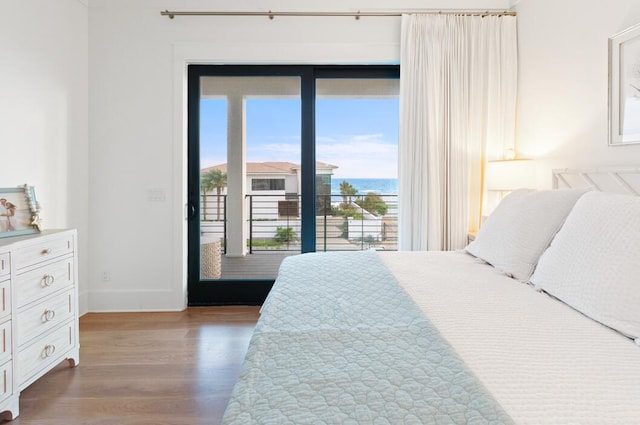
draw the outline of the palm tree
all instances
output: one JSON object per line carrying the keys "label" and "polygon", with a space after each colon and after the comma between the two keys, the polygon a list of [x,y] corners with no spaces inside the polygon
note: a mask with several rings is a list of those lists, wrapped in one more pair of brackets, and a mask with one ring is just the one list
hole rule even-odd
{"label": "palm tree", "polygon": [[351,184],[346,181],[342,181],[340,184],[340,192],[343,197],[343,201],[346,207],[347,206],[351,204],[351,196],[353,196],[357,194],[357,189],[354,188]]}
{"label": "palm tree", "polygon": [[203,219],[206,220],[206,194],[211,191],[216,190],[217,200],[217,221],[220,221],[220,196],[222,191],[227,185],[227,174],[218,169],[213,169],[206,172],[201,175],[201,188],[203,195],[203,209],[204,215]]}

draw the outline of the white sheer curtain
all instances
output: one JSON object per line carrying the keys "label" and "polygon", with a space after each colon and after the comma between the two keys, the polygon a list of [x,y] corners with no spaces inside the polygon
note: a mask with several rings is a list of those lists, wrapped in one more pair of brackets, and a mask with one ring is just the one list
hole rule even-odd
{"label": "white sheer curtain", "polygon": [[505,149],[514,145],[517,72],[516,21],[514,16],[403,15],[402,20],[400,96],[399,174],[399,250],[450,250],[465,247],[468,230],[478,228],[481,211],[483,158],[490,152],[494,156],[501,156]]}

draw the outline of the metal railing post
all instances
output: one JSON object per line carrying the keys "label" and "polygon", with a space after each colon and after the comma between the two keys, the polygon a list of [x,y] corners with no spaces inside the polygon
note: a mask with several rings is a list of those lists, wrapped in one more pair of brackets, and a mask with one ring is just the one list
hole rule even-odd
{"label": "metal railing post", "polygon": [[323,251],[326,252],[327,250],[327,196],[329,195],[324,195],[323,208],[324,223],[323,226]]}
{"label": "metal railing post", "polygon": [[223,216],[223,237],[224,253],[226,256],[227,250],[227,195],[223,195],[223,207],[224,211]]}
{"label": "metal railing post", "polygon": [[364,250],[364,209],[361,205],[361,250]]}
{"label": "metal railing post", "polygon": [[[290,225],[290,216],[289,205],[287,202],[286,207],[286,213],[287,211],[286,220],[286,226],[285,233],[284,233],[286,237],[286,250],[288,251],[290,247],[290,234],[289,229],[291,228]],[[286,201],[286,196],[285,199]]]}
{"label": "metal railing post", "polygon": [[249,253],[252,254],[253,252],[253,199],[252,195],[245,195],[249,197]]}

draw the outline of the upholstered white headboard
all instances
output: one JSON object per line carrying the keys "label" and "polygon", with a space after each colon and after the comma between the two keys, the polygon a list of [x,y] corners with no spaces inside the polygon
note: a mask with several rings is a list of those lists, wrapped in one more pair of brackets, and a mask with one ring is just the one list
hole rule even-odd
{"label": "upholstered white headboard", "polygon": [[557,169],[553,170],[553,189],[572,188],[585,188],[589,187],[599,191],[619,193],[640,196],[640,168],[602,168],[600,169],[588,169],[584,170],[570,169]]}

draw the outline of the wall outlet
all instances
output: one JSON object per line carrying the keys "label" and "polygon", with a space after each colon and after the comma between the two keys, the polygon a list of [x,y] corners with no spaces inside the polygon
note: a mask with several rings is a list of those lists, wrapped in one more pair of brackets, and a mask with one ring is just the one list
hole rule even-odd
{"label": "wall outlet", "polygon": [[110,281],[110,272],[106,271],[105,270],[102,274],[102,281],[106,282],[109,281]]}

